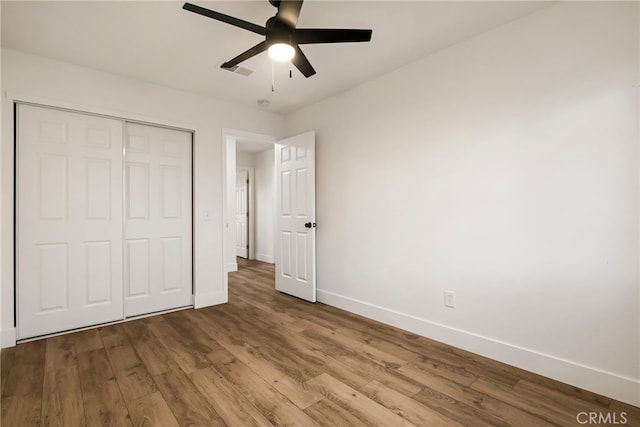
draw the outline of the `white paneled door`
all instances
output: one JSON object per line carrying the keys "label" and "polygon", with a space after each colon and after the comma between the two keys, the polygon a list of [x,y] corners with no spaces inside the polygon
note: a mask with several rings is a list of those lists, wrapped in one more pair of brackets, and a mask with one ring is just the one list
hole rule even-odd
{"label": "white paneled door", "polygon": [[249,249],[248,230],[249,224],[248,220],[249,216],[248,205],[248,195],[249,179],[248,170],[244,169],[239,169],[236,173],[236,256],[244,258],[248,258],[249,254]]}
{"label": "white paneled door", "polygon": [[28,105],[17,105],[17,235],[16,262],[18,335],[20,339],[121,319],[123,315],[122,282],[122,146],[123,124],[117,120]]}
{"label": "white paneled door", "polygon": [[138,124],[127,123],[125,131],[125,216],[124,265],[125,317],[129,317],[184,306],[192,305],[192,178],[191,170],[192,134],[188,132]]}
{"label": "white paneled door", "polygon": [[312,302],[316,301],[316,262],[315,183],[315,132],[309,132],[279,141],[275,147],[277,183],[276,268],[276,289],[280,291]]}

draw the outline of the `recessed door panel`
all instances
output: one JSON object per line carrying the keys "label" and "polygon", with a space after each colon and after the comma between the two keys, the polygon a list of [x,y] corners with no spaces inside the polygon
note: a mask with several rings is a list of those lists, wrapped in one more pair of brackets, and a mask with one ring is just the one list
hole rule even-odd
{"label": "recessed door panel", "polygon": [[44,143],[67,144],[67,136],[68,122],[67,118],[60,116],[57,121],[53,118],[40,120],[36,125],[38,130],[38,141]]}
{"label": "recessed door panel", "polygon": [[107,127],[105,128],[87,128],[86,146],[107,149],[111,148],[111,130]]}
{"label": "recessed door panel", "polygon": [[149,206],[149,165],[145,163],[127,163],[126,185],[127,187],[127,219],[147,219]]}
{"label": "recessed door panel", "polygon": [[101,219],[106,220],[110,219],[112,190],[111,185],[111,161],[108,159],[85,159],[86,171],[86,219]]}
{"label": "recessed door panel", "polygon": [[161,239],[162,243],[162,249],[163,281],[162,292],[176,291],[181,289],[182,273],[181,275],[182,262],[181,258],[182,242],[182,237],[166,237]]}
{"label": "recessed door panel", "polygon": [[146,135],[138,135],[129,133],[127,136],[127,144],[126,151],[129,153],[149,153],[149,137]]}
{"label": "recessed door panel", "polygon": [[291,216],[292,195],[291,186],[291,170],[286,170],[281,173],[280,187],[281,201],[281,215],[288,217]]}
{"label": "recessed door panel", "polygon": [[308,237],[309,237],[307,232],[297,232],[296,235],[295,258],[296,274],[296,279],[301,282],[306,283],[308,282],[308,246]]}
{"label": "recessed door panel", "polygon": [[292,278],[292,268],[291,250],[292,246],[291,231],[282,231],[281,236],[280,243],[280,258],[281,262],[279,263],[280,267],[280,276],[287,278]]}
{"label": "recessed door panel", "polygon": [[172,218],[180,218],[180,213],[182,202],[181,187],[181,172],[180,167],[174,166],[165,165],[161,166],[162,204],[163,218],[167,219]]}
{"label": "recessed door panel", "polygon": [[67,156],[63,155],[40,154],[38,159],[39,189],[39,204],[40,218],[44,220],[63,220],[67,218],[67,176],[68,172],[67,167]]}
{"label": "recessed door panel", "polygon": [[66,310],[68,307],[69,279],[68,270],[68,246],[65,242],[55,244],[41,244],[37,245],[38,257],[38,286],[40,297],[40,313],[55,310]]}
{"label": "recessed door panel", "polygon": [[173,140],[167,139],[162,141],[162,153],[164,156],[175,157],[181,157],[182,153],[182,143],[178,140]]}
{"label": "recessed door panel", "polygon": [[301,168],[296,170],[296,214],[298,218],[307,218],[308,214],[309,204],[307,200],[307,172],[308,172],[306,168]]}
{"label": "recessed door panel", "polygon": [[280,151],[280,162],[284,164],[285,163],[291,160],[291,147],[287,146],[283,146]]}
{"label": "recessed door panel", "polygon": [[127,272],[125,284],[126,289],[125,294],[127,298],[135,297],[148,296],[150,292],[150,248],[148,239],[131,239],[126,241],[125,258],[126,256],[126,270]]}
{"label": "recessed door panel", "polygon": [[105,304],[111,302],[111,289],[110,285],[112,277],[111,246],[111,241],[99,241],[97,242],[85,242],[86,270],[86,305]]}

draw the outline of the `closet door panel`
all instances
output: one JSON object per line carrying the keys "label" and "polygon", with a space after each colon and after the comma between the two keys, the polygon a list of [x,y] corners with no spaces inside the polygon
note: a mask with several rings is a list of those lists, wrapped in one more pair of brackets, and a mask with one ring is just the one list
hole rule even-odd
{"label": "closet door panel", "polygon": [[17,244],[16,261],[18,338],[22,339],[116,320],[123,319],[122,280],[122,167],[123,123],[117,120],[36,106],[19,104],[17,110]]}
{"label": "closet door panel", "polygon": [[125,313],[127,317],[192,305],[192,146],[192,135],[188,132],[137,124],[127,123],[125,134],[125,168],[126,172],[125,217],[125,270],[130,273],[125,275]]}

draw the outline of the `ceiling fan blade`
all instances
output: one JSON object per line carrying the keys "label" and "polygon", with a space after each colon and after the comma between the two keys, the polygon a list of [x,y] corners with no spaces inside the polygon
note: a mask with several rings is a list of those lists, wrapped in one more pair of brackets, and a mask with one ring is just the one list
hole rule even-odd
{"label": "ceiling fan blade", "polygon": [[317,72],[315,70],[299,47],[295,45],[295,55],[291,61],[294,66],[296,66],[305,77],[308,78],[313,75]]}
{"label": "ceiling fan blade", "polygon": [[360,42],[368,42],[371,40],[372,30],[368,29],[296,29],[294,35],[295,43],[302,44],[329,43]]}
{"label": "ceiling fan blade", "polygon": [[220,68],[231,68],[248,59],[266,50],[266,41],[263,41],[232,59],[222,64]]}
{"label": "ceiling fan blade", "polygon": [[301,8],[302,6],[303,0],[280,0],[278,7],[278,11],[276,16],[282,21],[286,23],[292,28],[296,27]]}
{"label": "ceiling fan blade", "polygon": [[205,8],[189,3],[184,3],[183,9],[229,24],[262,35],[266,35],[266,29],[263,27],[256,24],[217,12]]}

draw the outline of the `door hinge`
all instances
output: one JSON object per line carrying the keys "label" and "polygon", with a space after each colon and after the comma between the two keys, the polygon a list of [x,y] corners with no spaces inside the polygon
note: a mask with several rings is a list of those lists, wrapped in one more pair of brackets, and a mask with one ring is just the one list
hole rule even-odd
{"label": "door hinge", "polygon": [[246,182],[247,186],[249,184],[249,180],[247,178]]}
{"label": "door hinge", "polygon": [[247,251],[249,249],[249,245],[247,245],[246,247]]}

